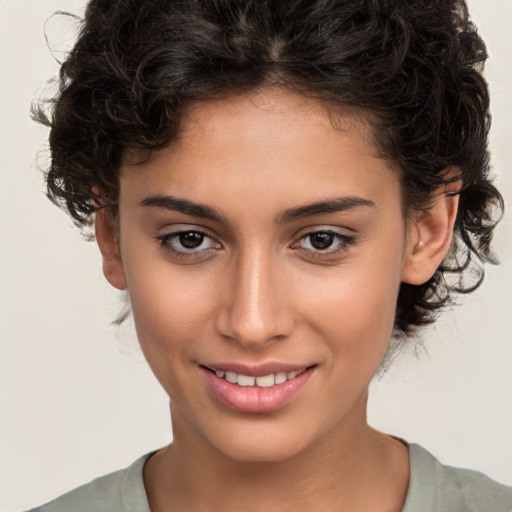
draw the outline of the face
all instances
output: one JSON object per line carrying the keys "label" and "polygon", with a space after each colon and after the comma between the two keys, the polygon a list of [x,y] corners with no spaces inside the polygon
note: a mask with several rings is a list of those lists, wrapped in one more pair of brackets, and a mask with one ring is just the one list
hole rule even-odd
{"label": "face", "polygon": [[141,166],[124,165],[121,170],[119,220],[120,268],[130,294],[137,333],[143,351],[155,375],[170,396],[176,443],[183,437],[239,460],[274,460],[287,458],[337,436],[355,438],[365,424],[366,391],[387,349],[393,326],[397,295],[402,276],[406,238],[397,173],[388,161],[377,157],[367,124],[352,114],[340,115],[338,129],[334,129],[325,106],[287,93],[270,90],[193,106],[185,118],[180,139]]}

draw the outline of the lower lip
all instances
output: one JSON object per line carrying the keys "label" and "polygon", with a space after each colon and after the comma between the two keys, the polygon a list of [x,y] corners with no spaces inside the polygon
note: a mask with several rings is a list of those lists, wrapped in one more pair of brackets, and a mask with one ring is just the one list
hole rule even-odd
{"label": "lower lip", "polygon": [[248,387],[243,387],[228,382],[224,379],[216,376],[216,374],[204,368],[201,368],[210,389],[218,400],[227,407],[241,412],[252,413],[263,413],[275,411],[281,408],[290,402],[303,389],[313,372],[314,368],[310,368],[305,370],[298,376],[283,383],[266,388],[254,386]]}

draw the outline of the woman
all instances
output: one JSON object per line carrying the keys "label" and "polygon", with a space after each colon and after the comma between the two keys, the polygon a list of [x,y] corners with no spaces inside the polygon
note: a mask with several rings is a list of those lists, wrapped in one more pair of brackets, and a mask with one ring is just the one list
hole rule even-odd
{"label": "woman", "polygon": [[80,226],[94,225],[106,279],[116,288],[128,291],[138,338],[149,365],[171,399],[173,444],[140,459],[130,467],[65,495],[40,510],[234,510],[243,506],[256,510],[509,510],[512,505],[512,491],[480,474],[441,466],[425,449],[373,430],[366,422],[367,387],[388,354],[391,336],[404,343],[459,292],[478,286],[480,261],[491,261],[490,240],[502,199],[487,175],[488,93],[478,67],[485,61],[485,48],[469,21],[463,2],[268,2],[246,1],[134,2],[89,2],[82,33],[61,70],[61,88],[48,118],[41,107],[34,116],[51,127],[48,193]]}

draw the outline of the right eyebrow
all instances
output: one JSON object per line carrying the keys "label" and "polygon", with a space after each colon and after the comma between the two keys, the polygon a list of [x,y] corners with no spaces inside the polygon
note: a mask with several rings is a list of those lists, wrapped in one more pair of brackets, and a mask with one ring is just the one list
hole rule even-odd
{"label": "right eyebrow", "polygon": [[213,221],[227,223],[227,218],[224,213],[209,206],[168,195],[153,195],[146,198],[140,203],[141,206],[148,207],[162,208],[167,210],[176,211],[187,215],[207,219]]}

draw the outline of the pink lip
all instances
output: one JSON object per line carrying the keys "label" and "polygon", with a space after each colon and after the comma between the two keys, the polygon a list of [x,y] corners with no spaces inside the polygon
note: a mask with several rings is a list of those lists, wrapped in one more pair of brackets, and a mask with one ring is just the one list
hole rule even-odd
{"label": "pink lip", "polygon": [[[261,388],[256,386],[244,387],[232,384],[221,378],[211,371],[204,367],[200,367],[209,388],[215,397],[225,406],[238,411],[248,413],[266,413],[278,410],[290,402],[303,388],[313,373],[315,368],[311,367],[305,370],[298,376],[283,383],[266,388]],[[243,367],[243,371],[236,371],[230,368],[240,368],[240,365],[230,365],[221,366],[227,371],[234,371],[243,375],[258,376],[267,375],[271,373],[279,373],[279,371],[268,371],[269,366],[252,367],[253,373],[247,373],[247,367]],[[291,371],[299,371],[305,367],[294,366]],[[284,364],[278,367],[283,370]],[[260,373],[263,369],[267,373]]]}

